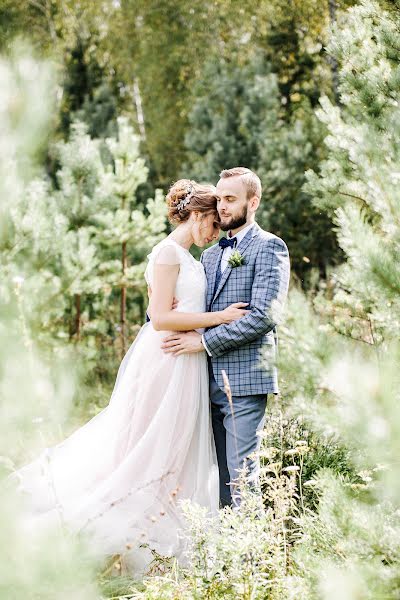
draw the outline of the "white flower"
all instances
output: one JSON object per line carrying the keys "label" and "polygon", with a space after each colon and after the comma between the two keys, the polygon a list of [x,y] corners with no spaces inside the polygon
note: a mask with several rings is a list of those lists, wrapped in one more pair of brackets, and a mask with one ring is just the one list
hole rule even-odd
{"label": "white flower", "polygon": [[234,250],[231,254],[228,260],[228,264],[233,268],[240,266],[245,264],[245,259],[238,250]]}
{"label": "white flower", "polygon": [[12,280],[16,287],[21,287],[21,286],[25,280],[26,279],[22,276],[21,276],[18,275],[13,277],[13,280]]}

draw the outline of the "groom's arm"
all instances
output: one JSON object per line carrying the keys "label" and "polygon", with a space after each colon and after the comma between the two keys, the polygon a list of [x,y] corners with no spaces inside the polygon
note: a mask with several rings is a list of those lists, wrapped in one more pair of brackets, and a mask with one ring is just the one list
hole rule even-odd
{"label": "groom's arm", "polygon": [[261,247],[256,259],[255,276],[253,281],[250,308],[250,312],[242,318],[227,325],[221,325],[204,332],[203,337],[209,354],[213,357],[218,357],[230,351],[255,340],[272,330],[277,323],[279,313],[286,298],[288,289],[290,269],[289,254],[285,243],[279,238],[273,238]]}

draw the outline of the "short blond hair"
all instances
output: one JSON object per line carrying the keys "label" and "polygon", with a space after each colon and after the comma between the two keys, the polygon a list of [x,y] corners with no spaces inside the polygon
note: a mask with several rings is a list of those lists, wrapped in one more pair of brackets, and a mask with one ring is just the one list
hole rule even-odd
{"label": "short blond hair", "polygon": [[220,178],[223,179],[235,176],[240,176],[242,179],[247,191],[247,200],[254,196],[256,196],[261,199],[262,192],[262,188],[260,179],[254,172],[247,168],[243,167],[234,167],[234,168],[223,170],[220,174]]}

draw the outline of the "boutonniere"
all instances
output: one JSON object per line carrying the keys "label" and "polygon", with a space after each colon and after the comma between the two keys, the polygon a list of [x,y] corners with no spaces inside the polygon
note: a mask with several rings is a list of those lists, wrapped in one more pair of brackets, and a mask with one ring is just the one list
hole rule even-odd
{"label": "boutonniere", "polygon": [[231,254],[228,260],[228,264],[233,268],[238,267],[245,264],[245,259],[238,250],[234,250]]}

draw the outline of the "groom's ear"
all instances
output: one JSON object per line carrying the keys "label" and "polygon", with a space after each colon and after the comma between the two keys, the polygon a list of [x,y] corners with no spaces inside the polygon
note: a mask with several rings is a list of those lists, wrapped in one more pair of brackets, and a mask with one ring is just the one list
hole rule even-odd
{"label": "groom's ear", "polygon": [[254,195],[249,200],[249,205],[252,211],[255,212],[258,208],[260,204],[260,199],[258,196]]}

